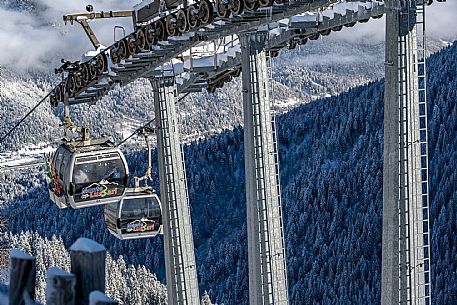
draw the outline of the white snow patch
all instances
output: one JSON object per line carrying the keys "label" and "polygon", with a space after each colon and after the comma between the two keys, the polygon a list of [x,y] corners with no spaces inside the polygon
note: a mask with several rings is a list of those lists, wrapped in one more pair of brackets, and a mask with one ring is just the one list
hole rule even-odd
{"label": "white snow patch", "polygon": [[319,19],[319,15],[316,13],[307,12],[296,16],[293,16],[290,18],[290,22],[293,23],[309,22],[313,22],[316,24],[318,23]]}
{"label": "white snow patch", "polygon": [[39,161],[39,160],[35,158],[28,157],[26,158],[19,159],[0,162],[0,167],[5,167],[3,166],[9,167],[23,165],[30,163],[32,163],[35,161]]}
{"label": "white snow patch", "polygon": [[72,276],[72,273],[66,271],[60,268],[54,267],[50,267],[47,272],[47,276],[48,278],[52,278],[58,276]]}
{"label": "white snow patch", "polygon": [[18,249],[12,249],[10,252],[10,257],[13,258],[25,260],[30,260],[34,259],[34,257],[23,251]]}
{"label": "white snow patch", "polygon": [[100,291],[92,291],[89,296],[89,302],[90,304],[94,304],[98,302],[107,302],[111,303],[111,301],[114,305],[115,301],[114,300],[110,298]]}
{"label": "white snow patch", "polygon": [[453,46],[453,42],[442,40],[440,41],[442,42],[444,46],[449,47]]}
{"label": "white snow patch", "polygon": [[289,109],[297,105],[302,103],[303,102],[299,99],[295,99],[291,98],[290,99],[282,101],[276,101],[275,106],[276,108],[284,110],[285,109]]}
{"label": "white snow patch", "polygon": [[102,245],[90,239],[81,237],[70,247],[70,251],[77,251],[93,253],[96,252],[106,251],[106,248]]}
{"label": "white snow patch", "polygon": [[26,146],[17,151],[8,152],[0,153],[0,167],[4,167],[24,165],[31,163],[39,162],[43,162],[43,154],[53,153],[55,150],[53,147],[46,143],[39,143],[35,145],[31,144]]}

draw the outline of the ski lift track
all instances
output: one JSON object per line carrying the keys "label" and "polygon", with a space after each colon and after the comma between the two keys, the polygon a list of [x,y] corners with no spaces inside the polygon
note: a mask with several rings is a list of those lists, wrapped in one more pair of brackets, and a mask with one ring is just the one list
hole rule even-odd
{"label": "ski lift track", "polygon": [[[385,14],[386,8],[383,1],[375,0],[354,1],[350,0],[297,0],[262,8],[227,18],[221,18],[216,15],[217,5],[207,0],[202,0],[197,4],[191,4],[196,8],[203,2],[212,5],[214,16],[211,24],[200,26],[179,35],[167,37],[161,33],[163,40],[157,40],[156,36],[149,45],[144,35],[154,29],[155,36],[170,14],[141,27],[106,49],[96,56],[81,65],[82,72],[71,72],[53,89],[49,98],[51,105],[55,107],[68,96],[69,105],[86,103],[93,104],[102,98],[117,85],[124,86],[139,78],[151,78],[164,75],[176,78],[178,93],[200,92],[205,88],[212,92],[241,73],[241,54],[240,49],[231,55],[226,53],[227,59],[219,65],[216,57],[215,65],[203,71],[191,68],[183,71],[178,71],[173,67],[173,73],[164,74],[164,65],[202,42],[212,42],[222,38],[250,31],[269,32],[266,48],[272,58],[278,55],[279,50],[285,47],[294,48],[297,44],[304,44],[308,39],[315,40],[332,32],[341,30],[343,26],[352,27],[358,22],[366,22],[371,18],[380,18]],[[332,17],[325,16],[322,12],[332,12],[336,3],[359,3],[358,9],[346,8],[345,14],[334,11]],[[316,17],[315,22],[295,20],[291,17],[311,11]],[[288,25],[277,22],[289,18]],[[368,8],[363,4],[372,4]],[[221,56],[216,51],[214,56]],[[111,65],[111,72],[107,67]],[[175,11],[170,15],[175,15]]]}

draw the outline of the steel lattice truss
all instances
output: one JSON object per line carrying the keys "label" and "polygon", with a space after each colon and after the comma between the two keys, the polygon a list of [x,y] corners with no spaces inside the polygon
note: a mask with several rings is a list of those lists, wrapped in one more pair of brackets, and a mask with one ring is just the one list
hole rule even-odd
{"label": "steel lattice truss", "polygon": [[[80,71],[66,75],[65,79],[53,89],[50,99],[51,105],[56,106],[68,96],[69,104],[94,103],[102,98],[117,85],[124,86],[139,78],[152,78],[161,74],[165,71],[176,78],[178,93],[197,92],[206,87],[210,92],[240,74],[241,66],[241,54],[237,34],[246,31],[268,32],[269,37],[266,47],[274,58],[280,49],[286,47],[293,48],[298,44],[305,44],[308,39],[312,40],[328,35],[333,31],[339,31],[345,26],[350,28],[358,22],[366,22],[371,18],[381,18],[385,12],[384,1],[302,0],[279,4],[274,3],[271,7],[260,8],[253,12],[245,12],[240,15],[227,18],[213,17],[212,23],[192,29],[187,32],[174,36],[167,35],[161,32],[162,18],[143,27],[107,48],[98,55],[81,65]],[[155,36],[145,37],[155,27]]]}

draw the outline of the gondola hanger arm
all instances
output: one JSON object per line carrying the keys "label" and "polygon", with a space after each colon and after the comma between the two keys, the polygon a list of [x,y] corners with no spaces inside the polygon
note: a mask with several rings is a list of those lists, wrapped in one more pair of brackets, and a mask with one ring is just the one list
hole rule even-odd
{"label": "gondola hanger arm", "polygon": [[113,18],[132,17],[133,14],[132,11],[103,11],[99,12],[95,12],[79,13],[67,14],[63,16],[63,21],[72,23],[72,22],[76,21],[78,22],[82,20],[88,20]]}
{"label": "gondola hanger arm", "polygon": [[155,129],[151,127],[142,127],[138,132],[144,136],[145,141],[147,145],[148,153],[148,165],[147,169],[145,173],[142,177],[134,177],[134,186],[135,190],[138,190],[142,187],[140,187],[140,183],[145,180],[148,181],[148,180],[152,180],[152,152],[151,145],[149,139],[148,134],[155,134]]}
{"label": "gondola hanger arm", "polygon": [[101,44],[89,24],[90,20],[111,18],[128,17],[132,17],[132,11],[111,11],[103,12],[105,11],[97,12],[93,12],[93,8],[92,5],[86,6],[87,13],[81,13],[67,14],[63,16],[63,20],[65,23],[70,22],[71,25],[76,21],[82,26],[89,39],[96,50],[101,46]]}

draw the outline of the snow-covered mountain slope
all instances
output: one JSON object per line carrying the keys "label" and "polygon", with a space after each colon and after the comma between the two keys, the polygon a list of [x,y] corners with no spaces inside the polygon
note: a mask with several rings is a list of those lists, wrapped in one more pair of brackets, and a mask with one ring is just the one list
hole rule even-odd
{"label": "snow-covered mountain slope", "polygon": [[[59,63],[60,58],[78,59],[83,49],[91,47],[80,26],[64,26],[61,20],[61,14],[83,9],[85,4],[81,1],[67,2],[57,5],[52,0],[5,0],[0,5],[0,16],[8,20],[8,27],[0,29],[0,37],[6,37],[18,46],[14,48],[8,44],[0,54],[0,80],[0,136],[4,134],[56,84],[59,78],[51,72]],[[273,94],[277,111],[284,111],[298,104],[305,103],[317,98],[338,94],[352,87],[378,79],[383,76],[384,46],[378,37],[373,37],[372,32],[381,33],[382,22],[378,20],[336,33],[292,50],[283,49],[278,57],[273,60],[274,71]],[[139,80],[123,88],[117,88],[95,106],[81,105],[71,109],[75,123],[89,126],[95,135],[106,134],[120,140],[153,117],[153,95],[149,81]],[[190,94],[178,106],[184,138],[193,139],[229,129],[242,123],[241,82],[240,77],[212,94],[206,92]],[[62,120],[62,108],[52,109],[46,102],[29,118],[0,146],[0,152],[13,151],[26,145],[57,142],[63,135],[60,125]],[[108,20],[93,23],[94,30],[104,42],[112,38],[112,26]],[[102,1],[96,2],[96,8],[124,9],[138,2],[133,0],[120,2]],[[429,44],[432,51],[439,49],[446,43],[434,39]],[[33,64],[26,65],[27,61],[17,61],[19,54],[26,60],[33,60]],[[40,42],[36,40],[42,33],[46,33]],[[5,56],[12,60],[5,63]],[[21,23],[14,24],[15,19]],[[54,45],[56,39],[60,44]],[[33,44],[35,48],[26,47]]]}
{"label": "snow-covered mountain slope", "polygon": [[[352,89],[339,96],[320,100],[294,109],[278,118],[278,135],[285,235],[287,248],[288,279],[291,304],[379,304],[380,296],[382,180],[382,140],[383,86],[382,81]],[[238,128],[185,147],[186,166],[200,289],[207,289],[213,299],[226,304],[247,304],[248,279],[243,162],[243,130]],[[457,179],[456,171],[457,149],[457,112],[456,103],[457,67],[453,64],[457,53],[457,45],[432,57],[429,64],[430,206],[433,290],[435,304],[444,305],[452,304],[457,290],[456,259],[456,235],[449,233],[457,231],[455,204]],[[44,179],[45,171],[26,169],[19,171],[0,173],[0,214],[8,218],[8,230],[16,236],[22,231],[38,232],[40,236],[50,239],[54,233],[67,247],[81,236],[91,238],[105,245],[116,260],[123,255],[127,264],[144,265],[164,280],[163,249],[162,238],[125,241],[116,240],[106,229],[102,207],[74,210],[60,210],[49,200]],[[138,153],[126,153],[132,175],[145,171],[145,151]],[[157,171],[156,162],[152,168]]]}
{"label": "snow-covered mountain slope", "polygon": [[[277,111],[284,111],[298,104],[305,103],[320,97],[338,94],[352,87],[378,79],[383,76],[383,61],[384,47],[382,43],[365,42],[361,41],[356,43],[327,37],[324,39],[310,42],[293,50],[283,49],[277,58],[273,59],[274,73],[273,94]],[[108,94],[103,100],[92,106],[84,105],[72,107],[74,121],[82,125],[88,125],[95,134],[108,134],[119,140],[128,135],[136,128],[153,118],[153,93],[147,80],[142,79],[122,88],[117,88]],[[242,112],[241,79],[239,78],[212,94],[205,92],[191,94],[181,101],[178,106],[184,137],[194,138],[228,129],[242,123]],[[3,122],[0,127],[0,134],[3,134],[19,120],[23,114],[41,99],[56,81],[56,77],[46,73],[20,73],[10,68],[1,68],[0,73],[0,120]],[[62,108],[52,109],[46,102],[6,141],[7,145],[0,147],[0,150],[10,150],[39,142],[54,142],[62,137],[61,119]],[[441,42],[433,42],[436,50]]]}

